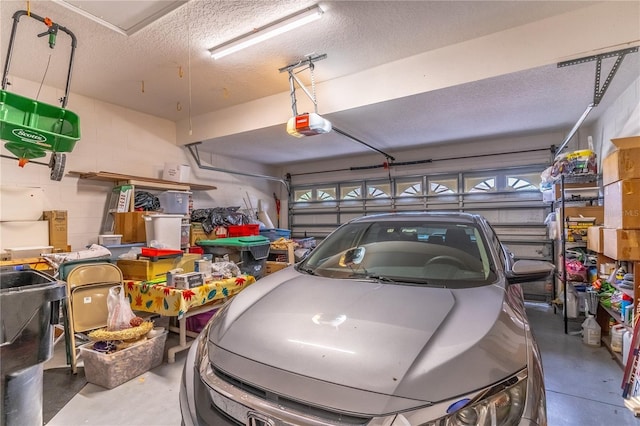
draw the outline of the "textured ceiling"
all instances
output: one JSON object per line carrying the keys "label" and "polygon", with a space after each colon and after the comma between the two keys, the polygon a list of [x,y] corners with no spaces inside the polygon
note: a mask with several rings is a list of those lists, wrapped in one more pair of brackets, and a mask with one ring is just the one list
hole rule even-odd
{"label": "textured ceiling", "polygon": [[[70,91],[177,122],[288,91],[289,85],[286,73],[279,73],[278,69],[310,54],[328,54],[327,59],[318,63],[315,72],[316,83],[330,81],[408,57],[591,6],[598,2],[522,1],[320,1],[325,13],[321,21],[217,61],[211,59],[206,49],[317,2],[296,0],[215,1],[211,0],[193,0],[130,36],[120,34],[50,1],[31,1],[31,12],[47,16],[75,33],[78,43]],[[585,64],[568,71],[548,66],[326,115],[338,127],[381,148],[397,151],[429,143],[571,127],[589,102],[593,91],[593,65]],[[251,148],[265,163],[276,164],[363,152],[362,146],[344,143],[344,137],[335,134],[318,136],[324,142],[313,145],[306,140],[292,142],[281,127],[268,127],[263,129],[206,141],[202,148],[237,157]],[[35,35],[44,31],[41,23],[23,17],[18,26],[10,74],[56,87],[64,87],[69,57],[69,39],[59,34],[56,49],[48,49],[45,38],[37,39]],[[7,51],[12,13],[26,7],[26,1],[3,0],[0,4],[1,52]],[[612,98],[637,77],[640,69],[636,55],[629,55],[607,96]],[[113,8],[128,3],[112,1]]]}

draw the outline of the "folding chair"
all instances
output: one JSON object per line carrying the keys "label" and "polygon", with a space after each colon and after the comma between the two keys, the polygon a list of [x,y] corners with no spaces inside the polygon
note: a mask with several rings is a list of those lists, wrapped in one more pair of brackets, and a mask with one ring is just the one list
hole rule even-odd
{"label": "folding chair", "polygon": [[122,284],[123,280],[122,272],[116,265],[109,263],[93,263],[91,264],[81,264],[69,271],[67,278],[67,300],[66,305],[65,332],[68,336],[66,340],[67,346],[67,357],[72,369],[73,374],[77,374],[77,361],[79,353],[76,348],[75,333],[89,331],[107,326],[108,318],[107,300],[110,288]]}

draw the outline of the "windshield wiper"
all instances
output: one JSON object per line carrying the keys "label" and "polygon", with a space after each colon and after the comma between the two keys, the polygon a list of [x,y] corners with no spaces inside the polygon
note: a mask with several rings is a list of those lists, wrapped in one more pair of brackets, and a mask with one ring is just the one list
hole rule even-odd
{"label": "windshield wiper", "polygon": [[348,277],[351,278],[361,278],[373,280],[380,282],[399,284],[422,285],[432,287],[446,287],[443,285],[439,285],[433,284],[425,279],[420,278],[396,277],[392,278],[385,276],[363,272],[361,273],[355,273]]}
{"label": "windshield wiper", "polygon": [[393,283],[397,281],[388,277],[375,274],[368,274],[364,277],[371,279],[374,279],[379,281],[382,282],[391,282]]}
{"label": "windshield wiper", "polygon": [[309,268],[300,267],[299,266],[298,271],[306,273],[313,276],[317,275],[313,269]]}
{"label": "windshield wiper", "polygon": [[361,278],[375,280],[382,282],[390,282],[392,283],[397,282],[396,281],[388,277],[376,274],[371,274],[366,271],[362,271],[364,272],[354,272],[347,278]]}

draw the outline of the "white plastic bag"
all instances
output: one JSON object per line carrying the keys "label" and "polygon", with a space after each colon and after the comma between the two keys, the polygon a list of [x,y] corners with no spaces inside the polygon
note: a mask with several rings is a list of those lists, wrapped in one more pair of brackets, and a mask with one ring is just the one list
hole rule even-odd
{"label": "white plastic bag", "polygon": [[119,285],[110,288],[107,300],[108,316],[107,331],[114,331],[126,329],[131,327],[130,322],[135,316],[132,310],[128,299],[126,298],[123,286]]}

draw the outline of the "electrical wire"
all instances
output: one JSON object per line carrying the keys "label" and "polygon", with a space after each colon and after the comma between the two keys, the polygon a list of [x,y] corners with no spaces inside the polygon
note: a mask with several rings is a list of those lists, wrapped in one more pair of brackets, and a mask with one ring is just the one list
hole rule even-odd
{"label": "electrical wire", "polygon": [[188,23],[187,27],[188,45],[188,86],[189,104],[188,108],[189,128],[189,135],[193,135],[192,124],[192,89],[191,66],[191,29],[190,10],[188,2],[187,5],[187,19]]}
{"label": "electrical wire", "polygon": [[49,67],[51,60],[51,52],[48,57],[48,61],[39,87],[38,90],[36,97],[36,102],[39,98],[39,95],[43,86]]}

